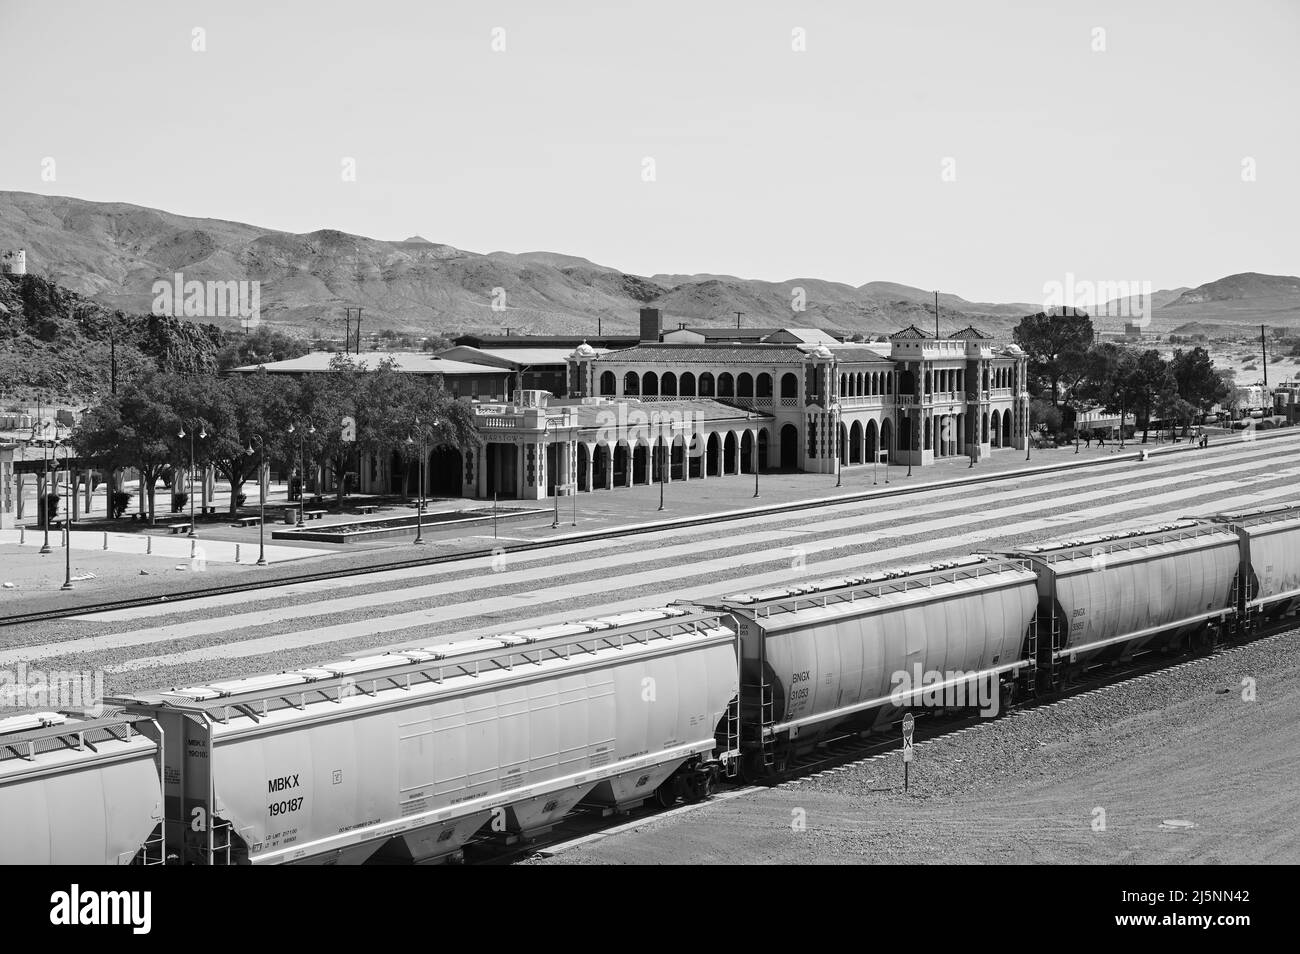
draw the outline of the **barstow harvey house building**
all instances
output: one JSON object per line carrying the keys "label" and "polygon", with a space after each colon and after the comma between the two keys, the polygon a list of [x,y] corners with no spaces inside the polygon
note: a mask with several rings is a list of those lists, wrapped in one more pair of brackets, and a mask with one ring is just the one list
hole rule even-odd
{"label": "barstow harvey house building", "polygon": [[[403,372],[440,376],[445,388],[473,402],[481,445],[468,455],[449,445],[430,448],[426,493],[483,498],[539,499],[561,493],[607,491],[639,484],[713,479],[773,470],[833,473],[837,466],[848,468],[875,463],[921,466],[951,455],[985,459],[1000,448],[1026,449],[1028,410],[1025,354],[1015,344],[1001,344],[971,326],[942,339],[911,325],[878,344],[847,344],[817,329],[684,327],[665,332],[659,309],[642,308],[639,335],[576,341],[552,336],[466,337],[436,357],[416,354],[364,354],[357,357],[370,364],[392,357]],[[410,463],[396,452],[360,460],[357,489],[364,493],[400,493]],[[317,353],[263,366],[270,373],[327,373],[330,354]]]}

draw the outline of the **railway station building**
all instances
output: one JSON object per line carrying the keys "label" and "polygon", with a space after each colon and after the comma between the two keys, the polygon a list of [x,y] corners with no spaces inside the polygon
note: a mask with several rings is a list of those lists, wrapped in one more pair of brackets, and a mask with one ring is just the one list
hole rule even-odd
{"label": "railway station building", "polygon": [[[599,347],[583,342],[559,355],[553,342],[529,355],[524,349],[493,348],[490,341],[458,345],[452,352],[410,368],[417,374],[449,369],[458,380],[457,394],[472,401],[481,445],[467,454],[449,445],[431,448],[425,491],[435,495],[536,500],[559,494],[607,492],[640,484],[718,479],[774,470],[823,473],[881,463],[922,467],[948,456],[984,459],[1005,448],[1025,449],[1029,427],[1025,353],[970,326],[943,339],[911,326],[876,344],[848,344],[815,329],[745,329],[736,336],[684,328],[665,333],[658,309],[642,309],[640,339],[627,347]],[[359,464],[359,491],[371,493],[399,492],[412,465],[397,453],[365,457]],[[471,390],[481,380],[483,394]]]}

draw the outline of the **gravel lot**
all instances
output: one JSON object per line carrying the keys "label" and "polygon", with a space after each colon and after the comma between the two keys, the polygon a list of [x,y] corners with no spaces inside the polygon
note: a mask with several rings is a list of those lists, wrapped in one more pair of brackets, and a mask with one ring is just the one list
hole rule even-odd
{"label": "gravel lot", "polygon": [[[573,849],[533,864],[808,863],[1295,863],[1300,861],[1300,681],[1300,629],[1286,634],[1035,709],[1021,711],[918,747],[910,795],[902,792],[902,761],[896,752],[822,776],[736,798]],[[1255,679],[1256,701],[1243,701],[1243,679]],[[1193,828],[1162,828],[1164,821],[1191,821]],[[806,829],[791,827],[802,811]]]}

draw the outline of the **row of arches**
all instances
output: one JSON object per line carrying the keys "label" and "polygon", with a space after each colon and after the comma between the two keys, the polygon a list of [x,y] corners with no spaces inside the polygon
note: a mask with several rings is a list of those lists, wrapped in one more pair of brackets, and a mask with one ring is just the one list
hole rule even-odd
{"label": "row of arches", "polygon": [[852,397],[882,395],[890,395],[894,394],[893,372],[889,371],[863,372],[841,374],[839,380],[839,397]]}
{"label": "row of arches", "polygon": [[842,422],[840,425],[840,464],[845,465],[887,462],[893,455],[893,432],[892,423],[886,418],[878,428],[875,420],[870,420],[864,425],[856,420],[846,427]]}
{"label": "row of arches", "polygon": [[[604,396],[683,398],[731,398],[750,400],[770,401],[773,396],[774,381],[772,374],[743,372],[737,375],[725,371],[715,376],[712,372],[678,374],[671,372],[626,372],[622,379],[622,391],[618,390],[619,380],[614,371],[604,371],[599,378],[599,395]],[[798,375],[786,372],[781,378],[780,389],[782,398],[794,398],[798,396]]]}
{"label": "row of arches", "polygon": [[1012,388],[1014,383],[1014,369],[1010,367],[1003,367],[1001,368],[991,368],[990,371],[992,383],[991,388]]}
{"label": "row of arches", "polygon": [[781,427],[778,446],[774,448],[768,430],[714,432],[695,442],[678,435],[669,443],[660,437],[619,441],[613,444],[577,442],[577,477],[579,492],[654,483],[665,479],[669,482],[753,473],[756,465],[761,473],[775,467],[790,470],[798,469],[798,428],[791,423]]}

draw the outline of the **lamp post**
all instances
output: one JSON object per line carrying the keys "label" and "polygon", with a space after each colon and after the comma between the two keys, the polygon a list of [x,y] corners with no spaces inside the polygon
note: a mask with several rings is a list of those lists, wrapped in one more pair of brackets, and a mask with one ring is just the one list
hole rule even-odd
{"label": "lamp post", "polygon": [[[424,505],[424,488],[429,439],[432,432],[439,424],[437,417],[428,425],[422,425],[418,417],[414,421],[414,425],[420,436],[421,455],[417,469],[417,535],[412,545],[425,545],[422,536],[422,516]],[[409,435],[405,443],[413,447],[415,443],[414,438]]]}
{"label": "lamp post", "polygon": [[660,488],[660,495],[658,510],[663,511],[665,507],[665,487],[667,474],[665,470],[665,445],[662,431],[660,432],[657,450],[658,452],[660,476],[659,482]]}
{"label": "lamp post", "polygon": [[[190,526],[187,536],[192,539],[196,538],[194,519],[194,483],[193,478],[195,466],[195,439],[194,428],[191,427],[188,436],[190,440],[190,465],[188,477],[190,520]],[[205,426],[200,420],[198,438],[203,439],[207,437]],[[187,435],[183,421],[178,437],[184,439]]]}
{"label": "lamp post", "polygon": [[[417,535],[412,545],[424,545],[422,534],[423,493],[424,473],[424,460],[427,453],[427,442],[422,432],[420,441],[421,455],[417,465]],[[408,435],[406,442],[407,446],[412,448],[416,445],[413,437]]]}
{"label": "lamp post", "polygon": [[[560,493],[559,470],[559,453],[557,448],[555,452],[555,466],[552,470],[551,477],[554,493],[554,513],[552,529],[559,529],[559,497]],[[551,438],[551,429],[555,421],[548,415],[544,422],[544,441],[548,450],[556,446]]]}
{"label": "lamp post", "polygon": [[[42,475],[38,504],[38,510],[44,530],[44,540],[39,553],[48,554],[52,551],[49,542],[49,525],[48,502],[50,477],[49,472],[49,452],[48,443],[45,437],[46,425],[43,419],[38,419],[38,428],[41,434],[43,458]],[[40,408],[37,415],[41,413]]]}
{"label": "lamp post", "polygon": [[841,424],[838,412],[834,415],[833,446],[837,480],[836,487],[838,488],[842,487],[842,461],[841,456],[843,452],[843,444],[840,433]]}
{"label": "lamp post", "polygon": [[[259,435],[252,435],[246,452],[250,457],[254,452],[253,441],[257,441],[259,453],[260,453],[258,475],[259,503],[259,556],[256,565],[261,566],[267,566],[264,548],[265,514],[265,499],[267,495],[263,488],[262,479],[265,472],[265,439]],[[269,481],[265,490],[269,491]]]}
{"label": "lamp post", "polygon": [[315,426],[308,422],[308,429],[304,432],[296,430],[296,425],[291,423],[287,432],[292,435],[297,433],[299,448],[299,469],[300,489],[298,513],[296,527],[304,527],[304,517],[306,481],[304,443],[307,436],[315,435]]}
{"label": "lamp post", "polygon": [[64,530],[65,534],[65,580],[60,590],[72,590],[70,557],[71,545],[71,498],[70,494],[71,480],[71,444],[65,442],[65,466],[68,472],[68,478],[65,482]]}

